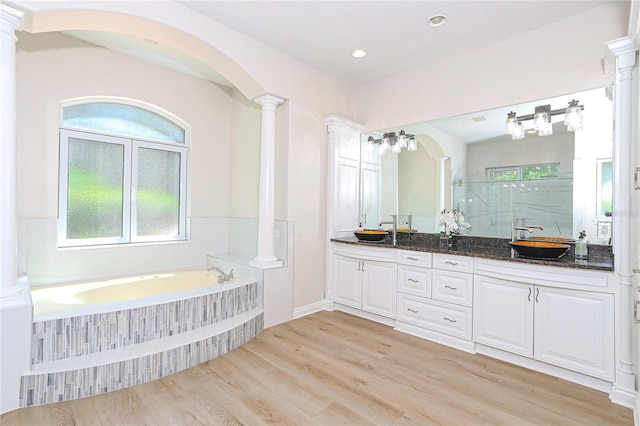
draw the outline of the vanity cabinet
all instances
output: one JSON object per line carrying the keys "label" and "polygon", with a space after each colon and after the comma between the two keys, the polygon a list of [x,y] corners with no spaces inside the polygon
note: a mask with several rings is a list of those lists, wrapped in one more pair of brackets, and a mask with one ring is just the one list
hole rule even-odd
{"label": "vanity cabinet", "polygon": [[[585,289],[579,282],[601,281],[587,274],[572,273],[565,276],[559,274],[545,285],[532,282],[534,278],[516,277],[493,277],[476,274],[474,278],[474,342],[613,382],[614,376],[614,295],[597,288]],[[566,283],[571,280],[578,284]]]}
{"label": "vanity cabinet", "polygon": [[[396,329],[463,350],[473,352],[472,333],[472,282],[473,258],[440,254],[432,254],[432,268],[418,267],[405,263],[398,265],[398,318]],[[419,253],[406,252],[406,259],[418,257]],[[402,256],[398,254],[398,264]]]}
{"label": "vanity cabinet", "polygon": [[395,250],[391,249],[359,249],[350,247],[335,247],[332,261],[333,267],[334,293],[333,302],[385,317],[395,319],[396,313],[397,266],[395,262]]}

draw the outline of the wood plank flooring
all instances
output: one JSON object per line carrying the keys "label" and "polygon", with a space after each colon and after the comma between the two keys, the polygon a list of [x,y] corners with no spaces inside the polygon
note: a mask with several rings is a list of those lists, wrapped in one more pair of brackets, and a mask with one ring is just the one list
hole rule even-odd
{"label": "wood plank flooring", "polygon": [[123,390],[78,400],[16,410],[0,416],[1,425],[134,425],[241,424],[248,425],[275,424],[302,425],[429,425],[433,424],[462,425],[496,424],[503,425],[633,425],[632,410],[611,403],[606,394],[480,355],[472,355],[394,331],[389,327],[336,311],[318,313],[267,329],[244,346],[209,362],[162,379]]}

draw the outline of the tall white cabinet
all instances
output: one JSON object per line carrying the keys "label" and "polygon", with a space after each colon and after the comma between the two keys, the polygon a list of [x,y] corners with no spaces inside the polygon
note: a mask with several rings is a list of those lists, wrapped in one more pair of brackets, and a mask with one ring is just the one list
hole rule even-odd
{"label": "tall white cabinet", "polygon": [[348,237],[353,236],[353,231],[360,226],[367,228],[373,228],[378,226],[380,214],[380,161],[377,153],[366,148],[368,144],[361,135],[362,125],[346,119],[335,116],[330,116],[325,119],[327,124],[328,138],[329,177],[328,194],[328,226],[329,237]]}

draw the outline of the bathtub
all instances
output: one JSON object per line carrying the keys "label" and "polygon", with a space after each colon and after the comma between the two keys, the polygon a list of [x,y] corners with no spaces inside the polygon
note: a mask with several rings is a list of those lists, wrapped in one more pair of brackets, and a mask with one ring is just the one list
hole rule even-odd
{"label": "bathtub", "polygon": [[70,283],[31,289],[31,295],[34,306],[34,322],[87,314],[92,314],[170,302],[245,285],[251,280],[243,277],[235,277],[231,280],[222,284],[218,284],[218,273],[201,268],[172,271],[91,281]]}
{"label": "bathtub", "polygon": [[32,329],[30,371],[23,373],[21,380],[20,406],[24,407],[74,399],[125,388],[159,378],[210,360],[242,345],[260,333],[264,327],[262,285],[258,281],[239,276],[218,285],[218,274],[199,268],[35,288],[30,291],[35,309]]}

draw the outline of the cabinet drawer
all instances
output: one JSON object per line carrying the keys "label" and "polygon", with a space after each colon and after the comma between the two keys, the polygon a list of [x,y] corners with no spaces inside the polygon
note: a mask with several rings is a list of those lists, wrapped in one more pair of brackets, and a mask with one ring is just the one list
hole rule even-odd
{"label": "cabinet drawer", "polygon": [[431,330],[467,340],[472,340],[472,312],[471,308],[451,305],[431,300],[421,299],[414,296],[404,295],[399,295],[398,301],[397,320],[401,321]]}
{"label": "cabinet drawer", "polygon": [[432,299],[472,307],[473,282],[473,275],[461,272],[449,271],[434,269],[432,272]]}
{"label": "cabinet drawer", "polygon": [[402,250],[397,250],[397,263],[412,266],[416,266],[420,267],[431,268],[432,260],[432,253],[421,252]]}
{"label": "cabinet drawer", "polygon": [[456,271],[460,272],[473,273],[473,258],[471,257],[452,255],[437,253],[433,255],[433,268],[441,269],[451,271]]}
{"label": "cabinet drawer", "polygon": [[398,265],[398,291],[409,294],[425,297],[431,297],[431,269],[420,268],[404,265]]}

